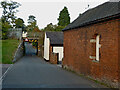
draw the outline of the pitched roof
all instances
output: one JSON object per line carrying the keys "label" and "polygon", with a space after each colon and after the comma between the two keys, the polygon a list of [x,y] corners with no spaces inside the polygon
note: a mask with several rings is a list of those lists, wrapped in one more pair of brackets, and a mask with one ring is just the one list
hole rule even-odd
{"label": "pitched roof", "polygon": [[48,38],[50,38],[50,44],[53,45],[63,45],[63,32],[46,32],[47,39]]}
{"label": "pitched roof", "polygon": [[120,7],[120,1],[118,2],[107,2],[96,7],[88,10],[82,14],[75,20],[73,22],[63,29],[63,31],[72,29],[87,25],[93,23],[98,22],[101,18],[101,20],[111,16],[115,16],[119,15],[120,17],[120,10],[119,5]]}

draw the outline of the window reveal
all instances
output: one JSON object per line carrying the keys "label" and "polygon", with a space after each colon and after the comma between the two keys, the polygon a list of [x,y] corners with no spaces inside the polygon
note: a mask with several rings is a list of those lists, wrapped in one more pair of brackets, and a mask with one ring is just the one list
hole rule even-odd
{"label": "window reveal", "polygon": [[97,34],[96,33],[90,41],[91,45],[91,50],[92,48],[90,59],[94,60],[95,61],[99,61],[100,57],[100,49],[101,45],[100,44],[100,35]]}

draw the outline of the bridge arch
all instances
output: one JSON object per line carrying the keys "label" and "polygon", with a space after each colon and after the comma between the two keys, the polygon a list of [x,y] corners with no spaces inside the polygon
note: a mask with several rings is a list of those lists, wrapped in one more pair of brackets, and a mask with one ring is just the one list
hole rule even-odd
{"label": "bridge arch", "polygon": [[[25,52],[24,50],[24,54],[26,55],[38,55],[38,48],[39,50],[38,43],[38,38],[23,38],[23,43]],[[28,40],[27,41],[27,39],[28,39]]]}

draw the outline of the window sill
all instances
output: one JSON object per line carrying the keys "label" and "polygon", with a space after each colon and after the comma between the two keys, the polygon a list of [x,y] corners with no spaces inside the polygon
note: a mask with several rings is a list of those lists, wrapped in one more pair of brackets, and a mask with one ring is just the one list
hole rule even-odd
{"label": "window sill", "polygon": [[100,62],[96,60],[92,60],[92,62],[94,62],[98,63]]}

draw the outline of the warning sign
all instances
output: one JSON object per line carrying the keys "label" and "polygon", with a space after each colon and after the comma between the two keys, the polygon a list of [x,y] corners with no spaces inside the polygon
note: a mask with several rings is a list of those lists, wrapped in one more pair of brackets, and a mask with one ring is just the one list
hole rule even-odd
{"label": "warning sign", "polygon": [[28,41],[28,38],[26,37],[25,41],[29,42]]}

